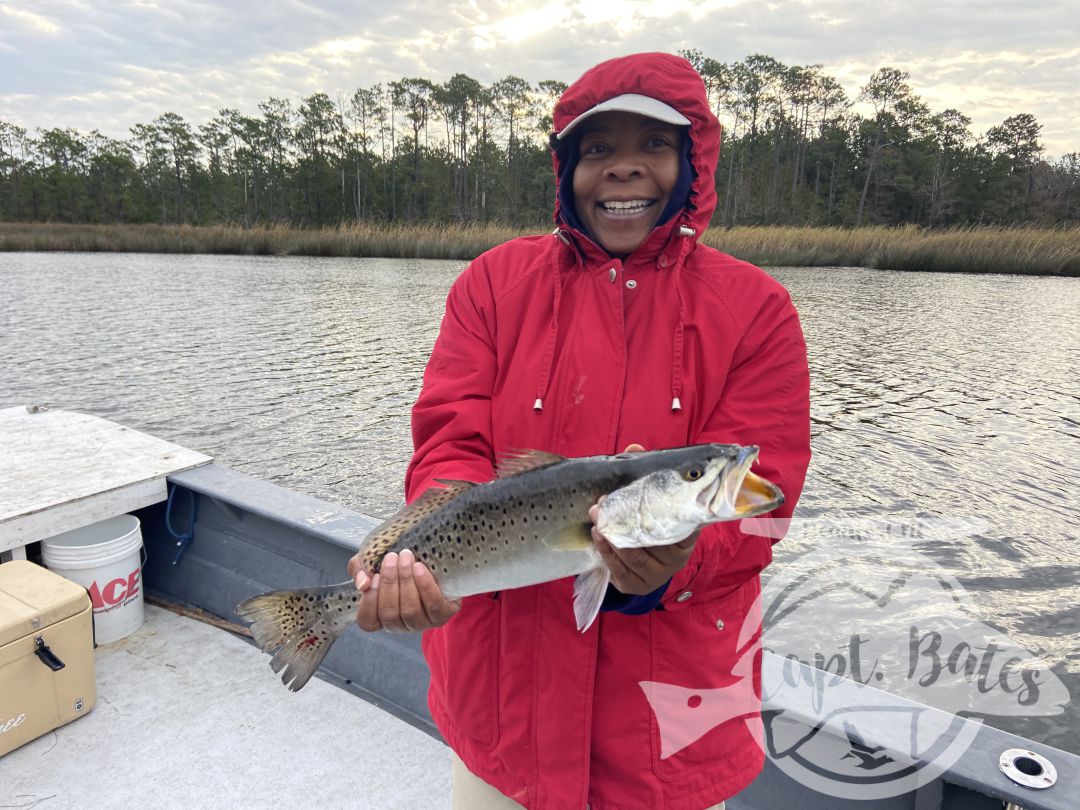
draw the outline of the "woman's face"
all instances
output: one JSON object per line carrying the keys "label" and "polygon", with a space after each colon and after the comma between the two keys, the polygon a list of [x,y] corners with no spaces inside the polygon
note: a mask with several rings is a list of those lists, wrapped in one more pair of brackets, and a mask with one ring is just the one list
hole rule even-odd
{"label": "woman's face", "polygon": [[582,123],[583,130],[579,142],[579,161],[573,173],[573,192],[577,214],[590,236],[613,256],[625,258],[641,244],[656,225],[670,198],[679,176],[681,133],[675,126],[634,113],[605,111]]}

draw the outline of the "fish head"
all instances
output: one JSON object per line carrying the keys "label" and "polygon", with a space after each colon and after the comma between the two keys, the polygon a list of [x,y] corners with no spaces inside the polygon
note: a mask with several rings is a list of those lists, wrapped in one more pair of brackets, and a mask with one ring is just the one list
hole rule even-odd
{"label": "fish head", "polygon": [[672,451],[669,463],[608,494],[601,501],[596,527],[613,545],[623,548],[665,545],[683,540],[699,528],[710,523],[753,517],[776,508],[783,503],[783,495],[775,485],[749,471],[759,452],[756,446],[712,444]]}

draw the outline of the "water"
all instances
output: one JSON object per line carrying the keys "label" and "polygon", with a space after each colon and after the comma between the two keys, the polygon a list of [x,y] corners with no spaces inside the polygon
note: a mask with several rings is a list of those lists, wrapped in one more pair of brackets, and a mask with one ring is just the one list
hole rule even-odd
{"label": "water", "polygon": [[463,266],[460,262],[327,261],[322,259],[90,254],[0,254],[0,404],[39,402],[100,415],[206,453],[224,465],[382,517],[402,504],[402,482],[410,448],[408,413],[441,319],[441,307],[451,282]]}
{"label": "water", "polygon": [[[778,268],[772,271],[791,291],[800,310],[810,350],[814,457],[791,536],[778,546],[774,576],[828,538],[820,520],[888,520],[889,525],[859,540],[881,550],[877,558],[851,561],[850,579],[860,582],[911,554],[946,573],[969,597],[968,614],[999,631],[1062,679],[1075,697],[1056,718],[991,717],[989,722],[1080,753],[1080,520],[1076,508],[1080,468],[1080,285],[1072,279],[919,274],[845,269]],[[402,482],[410,448],[408,413],[438,328],[446,293],[464,263],[455,261],[82,254],[0,254],[0,407],[36,403],[97,414],[207,453],[224,465],[381,517],[402,504]],[[979,519],[975,533],[906,530],[918,518]],[[842,651],[847,639],[825,642]]]}

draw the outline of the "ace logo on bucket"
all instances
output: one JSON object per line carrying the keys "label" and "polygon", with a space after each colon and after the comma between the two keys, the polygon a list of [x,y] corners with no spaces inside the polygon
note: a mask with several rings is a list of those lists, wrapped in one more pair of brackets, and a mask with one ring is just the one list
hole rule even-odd
{"label": "ace logo on bucket", "polygon": [[103,585],[96,580],[87,587],[95,614],[96,613],[127,604],[132,600],[138,597],[140,590],[141,567],[130,572],[127,576],[110,580]]}

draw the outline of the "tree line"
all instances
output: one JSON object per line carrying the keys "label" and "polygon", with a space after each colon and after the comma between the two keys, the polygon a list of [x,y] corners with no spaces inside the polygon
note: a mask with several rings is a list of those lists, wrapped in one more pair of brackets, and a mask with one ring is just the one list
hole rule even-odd
{"label": "tree line", "polygon": [[[28,130],[0,120],[0,220],[107,223],[213,223],[330,225],[353,221],[406,222],[498,222],[530,227],[550,221],[555,186],[546,138],[552,127],[551,110],[567,84],[554,79],[532,83],[512,75],[488,85],[459,73],[443,83],[414,77],[358,88],[351,96],[316,93],[298,102],[273,97],[259,104],[256,116],[226,108],[208,122],[193,124],[171,111],[133,127],[125,140],[66,128]],[[934,227],[974,224],[1074,224],[1080,221],[1080,152],[1049,159],[1040,141],[1041,125],[1029,113],[1017,113],[981,134],[972,133],[970,118],[954,108],[933,112],[911,87],[908,73],[894,67],[879,68],[854,97],[818,65],[790,66],[760,53],[726,64],[696,51],[682,51],[703,77],[713,109],[724,124],[724,145],[715,180],[720,198],[713,225],[814,225],[915,224]]]}

